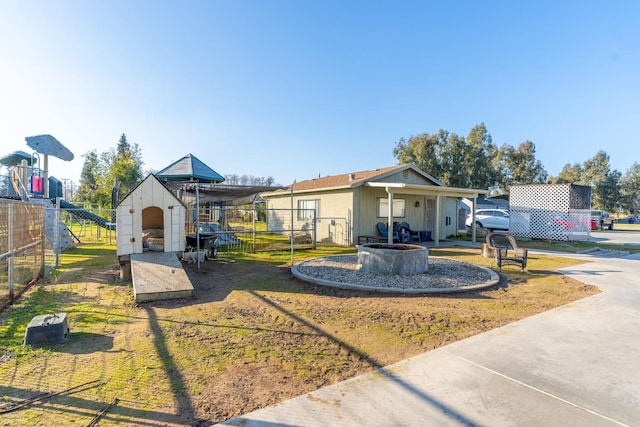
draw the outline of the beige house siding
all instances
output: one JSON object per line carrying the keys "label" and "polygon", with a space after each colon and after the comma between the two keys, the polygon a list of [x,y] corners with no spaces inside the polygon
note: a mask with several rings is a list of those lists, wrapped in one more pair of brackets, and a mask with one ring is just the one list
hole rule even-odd
{"label": "beige house siding", "polygon": [[444,198],[441,206],[442,210],[441,215],[441,229],[446,237],[457,233],[457,200],[450,198]]}
{"label": "beige house siding", "polygon": [[353,216],[353,192],[343,190],[319,194],[314,197],[320,200],[317,224],[317,240],[320,242],[334,243],[344,245],[350,244],[352,232]]}
{"label": "beige house siding", "polygon": [[376,180],[377,182],[402,183],[408,184],[427,185],[431,184],[435,186],[435,183],[426,181],[424,176],[421,175],[410,169],[407,169]]}
{"label": "beige house siding", "polygon": [[[326,192],[307,192],[293,197],[294,219],[294,229],[300,229],[305,227],[305,223],[297,219],[298,202],[302,200],[316,200],[318,204],[316,215],[316,240],[320,242],[327,242],[345,245],[351,244],[352,234],[354,194],[349,190],[338,190]],[[286,210],[291,210],[291,196],[270,197],[267,201],[267,210],[279,210],[272,213],[271,221],[268,221],[268,229],[291,229],[291,216],[286,214]]]}

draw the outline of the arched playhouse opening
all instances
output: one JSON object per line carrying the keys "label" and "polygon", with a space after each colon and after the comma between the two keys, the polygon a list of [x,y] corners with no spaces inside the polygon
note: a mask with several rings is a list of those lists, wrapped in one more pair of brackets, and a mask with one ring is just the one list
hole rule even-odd
{"label": "arched playhouse opening", "polygon": [[162,208],[155,206],[151,206],[142,209],[142,237],[143,251],[146,249],[153,251],[164,251],[164,213]]}

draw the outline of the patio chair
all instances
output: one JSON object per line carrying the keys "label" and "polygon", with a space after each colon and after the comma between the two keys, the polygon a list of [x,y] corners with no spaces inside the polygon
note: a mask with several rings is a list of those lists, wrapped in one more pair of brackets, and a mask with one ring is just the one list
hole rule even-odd
{"label": "patio chair", "polygon": [[408,237],[407,241],[415,241],[420,242],[421,240],[420,232],[411,230],[410,225],[406,222],[401,222],[399,225],[400,229],[400,233],[406,233]]}
{"label": "patio chair", "polygon": [[487,246],[495,252],[495,259],[500,272],[503,265],[519,265],[523,271],[527,264],[528,249],[519,247],[514,236],[506,232],[501,232],[495,231],[487,234],[486,238]]}
{"label": "patio chair", "polygon": [[401,226],[401,223],[397,222],[393,222],[394,235],[398,234],[400,243],[408,243],[410,239],[408,231]]}
{"label": "patio chair", "polygon": [[[380,236],[386,239],[388,239],[388,231],[387,226],[386,224],[382,222],[378,222],[377,225],[377,229]],[[398,233],[394,229],[393,234],[393,243],[398,243],[400,242],[400,238]]]}

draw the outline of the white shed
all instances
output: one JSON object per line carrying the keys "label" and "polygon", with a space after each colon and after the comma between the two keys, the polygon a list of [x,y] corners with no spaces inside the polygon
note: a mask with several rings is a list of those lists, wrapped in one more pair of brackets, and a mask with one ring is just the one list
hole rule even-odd
{"label": "white shed", "polygon": [[136,253],[142,253],[147,247],[147,240],[153,238],[154,245],[150,249],[165,252],[179,252],[185,250],[185,221],[186,209],[183,203],[153,174],[150,174],[119,203],[116,208],[117,254],[119,258]]}

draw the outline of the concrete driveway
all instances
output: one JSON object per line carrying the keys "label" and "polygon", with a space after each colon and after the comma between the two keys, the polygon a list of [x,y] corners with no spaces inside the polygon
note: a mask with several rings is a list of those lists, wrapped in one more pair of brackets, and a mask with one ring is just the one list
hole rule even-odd
{"label": "concrete driveway", "polygon": [[590,241],[595,242],[629,245],[632,246],[640,246],[640,232],[636,231],[621,231],[615,230],[609,231],[592,231]]}
{"label": "concrete driveway", "polygon": [[[228,421],[221,425],[251,426],[502,426],[640,426],[640,306],[640,254],[630,256],[599,258],[592,255],[575,255],[589,262],[561,271],[571,277],[601,287],[602,293],[426,353],[387,367]],[[616,233],[605,232],[607,240],[611,239]]]}

